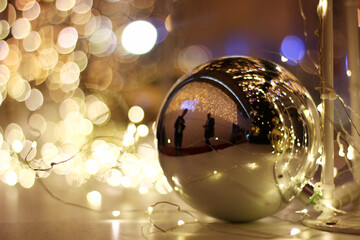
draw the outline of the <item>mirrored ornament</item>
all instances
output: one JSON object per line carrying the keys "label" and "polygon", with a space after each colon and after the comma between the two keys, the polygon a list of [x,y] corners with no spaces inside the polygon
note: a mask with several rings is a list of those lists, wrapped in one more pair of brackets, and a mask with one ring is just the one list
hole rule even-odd
{"label": "mirrored ornament", "polygon": [[178,80],[169,93],[162,107],[157,120],[157,138],[160,163],[171,187],[191,206],[211,216],[228,221],[245,222],[262,218],[271,215],[281,209],[295,197],[314,173],[319,149],[319,117],[314,103],[308,92],[291,73],[274,63],[262,59],[240,56],[232,56],[213,60],[200,66],[187,75]]}

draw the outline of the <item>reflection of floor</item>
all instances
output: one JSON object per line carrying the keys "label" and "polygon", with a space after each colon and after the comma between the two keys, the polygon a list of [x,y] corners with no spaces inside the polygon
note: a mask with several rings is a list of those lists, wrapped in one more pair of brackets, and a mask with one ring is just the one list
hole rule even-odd
{"label": "reflection of floor", "polygon": [[171,156],[181,155],[183,156],[187,155],[191,155],[205,153],[210,151],[210,149],[215,150],[220,150],[232,146],[228,143],[224,143],[222,144],[214,145],[210,145],[210,147],[206,145],[193,147],[185,147],[180,149],[180,151],[175,151],[177,150],[173,147],[172,146],[170,147],[161,148],[160,151],[164,154]]}

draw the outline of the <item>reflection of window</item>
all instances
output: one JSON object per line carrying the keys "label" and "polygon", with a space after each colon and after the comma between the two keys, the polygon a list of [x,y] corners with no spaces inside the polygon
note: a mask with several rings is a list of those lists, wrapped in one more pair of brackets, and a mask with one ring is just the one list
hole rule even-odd
{"label": "reflection of window", "polygon": [[196,104],[200,101],[198,100],[184,100],[180,108],[181,109],[189,109],[193,111],[195,110],[195,108]]}

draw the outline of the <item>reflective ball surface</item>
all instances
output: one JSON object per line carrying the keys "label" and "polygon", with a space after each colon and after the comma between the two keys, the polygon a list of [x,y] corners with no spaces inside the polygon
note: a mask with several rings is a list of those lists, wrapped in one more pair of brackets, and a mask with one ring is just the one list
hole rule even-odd
{"label": "reflective ball surface", "polygon": [[157,138],[160,164],[171,186],[189,205],[211,216],[228,221],[245,222],[262,218],[271,215],[281,209],[297,195],[306,183],[314,174],[319,147],[319,117],[314,103],[307,91],[294,76],[280,66],[262,59],[240,56],[233,56],[213,60],[200,66],[187,75],[178,80],[169,93],[158,116],[157,125]]}

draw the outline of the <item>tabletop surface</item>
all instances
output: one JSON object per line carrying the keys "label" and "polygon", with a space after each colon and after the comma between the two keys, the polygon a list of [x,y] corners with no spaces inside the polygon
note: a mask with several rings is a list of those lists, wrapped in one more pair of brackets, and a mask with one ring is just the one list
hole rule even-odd
{"label": "tabletop surface", "polygon": [[[164,239],[168,240],[203,239],[209,240],[216,239],[311,239],[322,240],[337,239],[346,240],[359,239],[358,235],[334,233],[312,229],[302,224],[303,216],[294,213],[302,207],[300,203],[296,201],[280,212],[272,216],[250,223],[237,224],[224,222],[207,216],[189,207],[174,194],[161,195],[153,193],[142,195],[134,191],[109,188],[101,184],[92,183],[78,188],[65,187],[62,181],[55,179],[46,179],[43,186],[38,180],[32,189],[26,189],[16,185],[12,187],[0,182],[0,240],[6,240],[25,239],[29,240],[54,239],[109,239],[113,240],[120,239]],[[86,192],[92,189],[97,189],[103,196],[100,206],[91,205],[86,200]],[[150,215],[148,207],[158,203]],[[113,214],[113,210],[119,210]]]}

